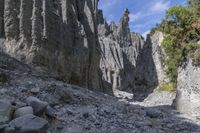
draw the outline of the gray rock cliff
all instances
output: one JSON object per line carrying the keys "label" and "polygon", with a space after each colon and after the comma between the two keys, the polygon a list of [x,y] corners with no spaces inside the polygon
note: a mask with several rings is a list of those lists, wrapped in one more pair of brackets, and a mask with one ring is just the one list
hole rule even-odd
{"label": "gray rock cliff", "polygon": [[157,85],[163,82],[164,82],[165,78],[164,67],[163,67],[161,62],[161,58],[164,53],[164,52],[161,47],[161,45],[163,38],[163,34],[160,32],[156,32],[156,33],[150,36],[149,34],[147,37],[147,39],[144,47],[140,55],[139,59],[137,63],[137,72],[139,82],[142,80],[146,82],[145,84],[149,86],[149,87]]}
{"label": "gray rock cliff", "polygon": [[182,113],[186,114],[193,117],[199,117],[200,115],[200,111],[199,113],[200,107],[200,71],[200,67],[196,66],[192,64],[192,60],[188,59],[187,61],[182,64],[183,65],[179,67],[179,72],[177,82],[177,93],[175,101],[175,105],[177,109],[178,110]]}
{"label": "gray rock cliff", "polygon": [[98,0],[24,0],[0,0],[0,37],[4,37],[5,41],[3,47],[4,51],[19,60],[47,70],[51,73],[60,77],[70,83],[76,84],[90,88],[101,88],[99,84],[99,65],[100,55],[98,49],[99,45],[98,43],[97,26]]}
{"label": "gray rock cliff", "polygon": [[[136,66],[137,58],[144,45],[144,40],[142,36],[136,33],[131,33],[129,29],[129,12],[127,8],[120,20],[119,25],[116,25],[113,21],[109,26],[102,18],[99,25],[99,40],[101,48],[101,56],[100,67],[102,71],[103,87],[105,88],[107,87],[112,88],[112,92],[115,93],[116,90],[120,90],[127,91],[132,93],[132,89],[134,88],[135,70]],[[110,89],[105,89],[108,90]]]}

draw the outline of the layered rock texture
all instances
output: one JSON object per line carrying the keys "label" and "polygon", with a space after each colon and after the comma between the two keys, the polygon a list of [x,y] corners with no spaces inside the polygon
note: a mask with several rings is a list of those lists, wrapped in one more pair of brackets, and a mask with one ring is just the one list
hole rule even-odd
{"label": "layered rock texture", "polygon": [[97,0],[72,1],[66,0],[61,0],[57,1],[53,0],[47,1],[35,0],[31,1],[19,0],[8,0],[4,1],[2,0],[1,9],[1,37],[5,39],[5,41],[1,47],[7,53],[21,61],[43,69],[63,79],[69,83],[75,84],[89,88],[102,91],[109,93],[113,93],[116,90],[125,90],[132,93],[132,91],[135,85],[135,76],[137,63],[137,59],[144,44],[144,39],[139,34],[130,32],[128,22],[129,24],[129,11],[126,9],[117,27],[113,22],[109,26],[103,18],[102,11],[97,8],[98,4]]}
{"label": "layered rock texture", "polygon": [[99,75],[98,77],[99,69],[100,55],[98,50],[97,23],[97,8],[98,0],[83,0],[81,1],[77,0],[75,1],[67,0],[0,0],[0,37],[5,37],[4,45],[2,46],[5,52],[26,63],[45,68],[51,73],[60,77],[68,82],[91,88],[100,88],[99,81]]}
{"label": "layered rock texture", "polygon": [[155,34],[151,35],[152,36],[148,35],[144,46],[138,57],[136,68],[135,81],[135,87],[138,93],[139,90],[139,93],[144,95],[144,98],[156,88],[162,83],[167,81],[167,77],[164,71],[164,67],[161,62],[161,59],[164,54],[164,52],[161,47],[161,45],[163,38],[163,34],[160,32],[155,32]]}
{"label": "layered rock texture", "polygon": [[120,21],[118,26],[113,22],[109,25],[103,20],[99,23],[98,27],[99,27],[99,37],[101,49],[101,56],[100,67],[102,71],[103,75],[102,80],[103,78],[103,86],[104,88],[109,87],[110,89],[110,86],[115,94],[116,89],[117,90],[121,90],[125,91],[132,92],[135,85],[135,80],[136,70],[137,60],[142,50],[144,44],[144,40],[142,36],[136,33],[131,33],[129,29],[129,13],[128,9],[126,9]]}

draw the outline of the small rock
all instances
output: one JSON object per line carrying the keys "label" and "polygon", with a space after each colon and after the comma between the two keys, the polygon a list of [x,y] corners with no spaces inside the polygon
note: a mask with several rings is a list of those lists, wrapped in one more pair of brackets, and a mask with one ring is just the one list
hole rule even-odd
{"label": "small rock", "polygon": [[35,115],[42,115],[46,109],[48,105],[48,103],[40,100],[38,98],[31,96],[27,98],[26,101],[28,105],[32,107]]}
{"label": "small rock", "polygon": [[163,115],[161,111],[157,110],[155,110],[149,109],[148,111],[147,109],[146,116],[147,116],[151,118],[158,118],[163,117]]}
{"label": "small rock", "polygon": [[40,92],[40,88],[33,88],[29,91],[33,94],[38,94]]}
{"label": "small rock", "polygon": [[33,114],[33,108],[30,106],[26,106],[28,107],[23,107],[16,110],[14,114],[14,118],[20,117],[28,114]]}
{"label": "small rock", "polygon": [[21,108],[26,106],[27,104],[19,100],[15,100],[14,102],[13,100],[13,104],[15,104],[16,108]]}
{"label": "small rock", "polygon": [[17,133],[15,132],[20,133],[45,133],[47,131],[48,121],[46,121],[46,120],[39,117],[35,116],[31,114],[30,114],[23,116],[15,119],[10,122],[8,126],[8,127],[5,128],[4,132],[7,133],[12,133],[10,132]]}
{"label": "small rock", "polygon": [[55,110],[51,107],[49,106],[47,106],[46,111],[46,115],[50,117],[55,118],[56,116]]}
{"label": "small rock", "polygon": [[0,131],[4,129],[9,125],[6,124],[2,124],[4,125],[0,125]]}
{"label": "small rock", "polygon": [[3,100],[0,100],[0,125],[2,125],[8,123],[12,117],[14,110],[13,106],[8,102]]}

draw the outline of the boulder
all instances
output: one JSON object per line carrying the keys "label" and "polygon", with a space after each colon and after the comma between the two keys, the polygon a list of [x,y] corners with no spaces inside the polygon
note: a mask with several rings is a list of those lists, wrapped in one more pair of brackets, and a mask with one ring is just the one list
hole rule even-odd
{"label": "boulder", "polygon": [[26,106],[28,107],[23,107],[16,110],[14,114],[14,118],[16,118],[29,114],[33,114],[33,108],[30,106]]}
{"label": "boulder", "polygon": [[30,114],[23,116],[15,119],[11,121],[5,129],[4,132],[7,133],[45,133],[47,129],[48,125],[48,121],[46,121],[46,120],[39,117],[35,116],[31,114]]}
{"label": "boulder", "polygon": [[13,106],[8,102],[4,101],[5,100],[0,100],[0,125],[6,124],[7,123],[11,120],[14,110]]}
{"label": "boulder", "polygon": [[29,91],[33,94],[38,94],[40,92],[40,88],[33,88]]}
{"label": "boulder", "polygon": [[48,103],[40,100],[38,98],[31,96],[26,99],[27,104],[33,108],[33,111],[35,115],[42,115],[46,109],[48,105]]}

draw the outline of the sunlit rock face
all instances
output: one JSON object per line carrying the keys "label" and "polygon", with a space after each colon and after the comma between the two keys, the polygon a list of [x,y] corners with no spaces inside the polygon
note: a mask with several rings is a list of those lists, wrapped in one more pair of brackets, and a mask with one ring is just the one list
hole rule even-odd
{"label": "sunlit rock face", "polygon": [[28,0],[0,0],[0,37],[4,37],[6,40],[3,46],[5,52],[26,63],[41,67],[47,69],[51,73],[60,77],[71,83],[90,88],[101,88],[99,84],[99,69],[100,55],[98,49],[99,47],[97,33],[97,12],[98,0]]}
{"label": "sunlit rock face", "polygon": [[[103,86],[104,88],[108,87],[113,89],[111,90],[115,93],[116,90],[120,90],[127,91],[132,93],[133,87],[134,89],[135,74],[136,64],[138,56],[140,53],[142,49],[144,44],[144,40],[142,36],[136,33],[131,33],[129,29],[129,12],[127,8],[120,20],[119,25],[116,25],[113,21],[109,26],[102,18],[99,22],[98,28],[99,30],[99,40],[101,48],[101,56],[100,67],[102,71]],[[108,90],[110,89],[105,89]]]}
{"label": "sunlit rock face", "polygon": [[199,113],[200,107],[200,71],[200,67],[196,66],[195,67],[192,63],[192,60],[189,59],[183,63],[182,66],[181,65],[178,72],[177,87],[177,95],[175,101],[175,105],[179,111],[186,114],[190,116],[199,117],[200,115],[200,111]]}

